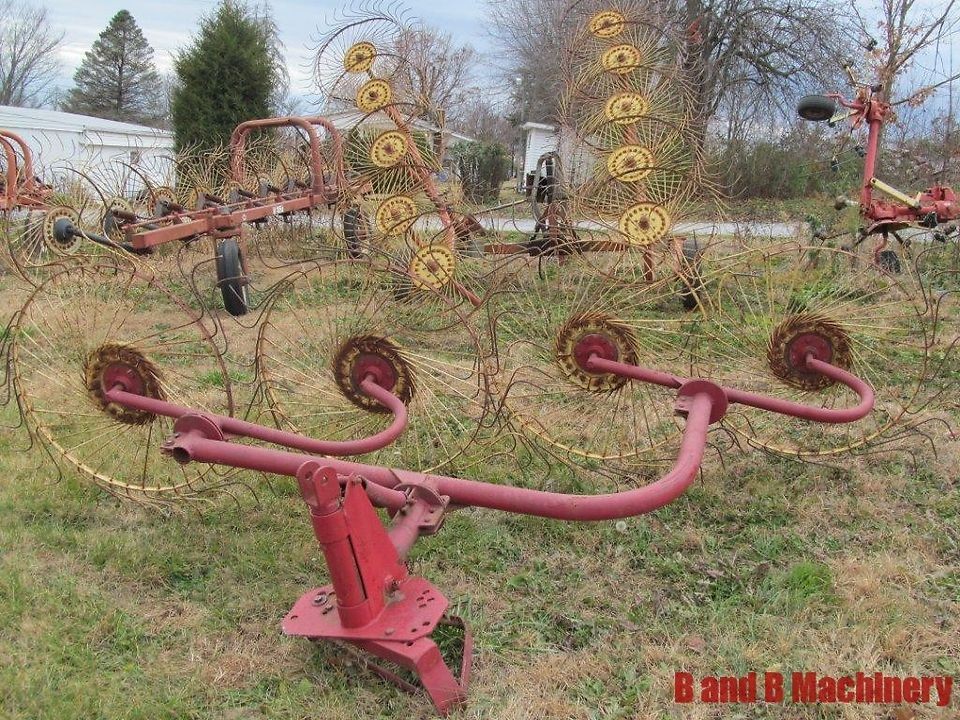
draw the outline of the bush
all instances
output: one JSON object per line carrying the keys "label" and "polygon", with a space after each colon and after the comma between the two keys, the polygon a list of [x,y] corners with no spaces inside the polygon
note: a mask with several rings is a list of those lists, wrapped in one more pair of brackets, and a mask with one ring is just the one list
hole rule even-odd
{"label": "bush", "polygon": [[508,175],[510,163],[510,158],[504,146],[498,143],[478,142],[474,143],[459,143],[451,149],[457,164],[457,170],[466,200],[477,205],[487,204],[498,200],[501,185]]}

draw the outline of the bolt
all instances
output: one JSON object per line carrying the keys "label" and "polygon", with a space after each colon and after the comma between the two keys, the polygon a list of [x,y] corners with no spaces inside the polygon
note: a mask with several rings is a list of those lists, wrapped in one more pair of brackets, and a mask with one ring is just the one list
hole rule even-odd
{"label": "bolt", "polygon": [[316,607],[317,606],[326,604],[328,599],[327,593],[321,592],[314,598],[313,603]]}
{"label": "bolt", "polygon": [[384,634],[388,636],[390,636],[394,634],[395,630],[393,627],[390,627],[385,629]]}

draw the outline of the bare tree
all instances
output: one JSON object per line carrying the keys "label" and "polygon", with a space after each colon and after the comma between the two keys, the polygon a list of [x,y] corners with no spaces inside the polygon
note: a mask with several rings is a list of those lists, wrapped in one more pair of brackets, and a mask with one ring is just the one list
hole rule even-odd
{"label": "bare tree", "polygon": [[[695,109],[703,127],[719,113],[724,98],[735,91],[742,107],[765,107],[768,113],[792,114],[792,105],[800,88],[839,69],[841,52],[848,34],[844,32],[845,21],[832,0],[651,0],[641,16],[653,23],[660,23],[676,38],[696,104]],[[564,3],[553,0],[488,0],[491,33],[505,59],[504,76],[514,78],[521,110],[520,120],[548,120],[556,115],[556,103],[563,90],[559,59],[562,55],[564,38],[570,35]]]}
{"label": "bare tree", "polygon": [[421,106],[425,117],[438,125],[443,125],[447,121],[456,121],[465,110],[476,90],[472,75],[478,55],[470,45],[456,45],[449,34],[440,32],[430,28],[420,27],[405,30],[399,41],[398,54],[406,60],[403,69],[402,81]]}
{"label": "bare tree", "polygon": [[[960,78],[959,72],[935,79],[914,77],[911,89],[897,99],[899,82],[910,76],[917,62],[925,53],[936,50],[951,43],[960,29],[960,6],[956,0],[949,0],[934,8],[919,4],[916,0],[878,0],[878,5],[864,13],[855,3],[851,4],[861,34],[869,51],[868,63],[874,79],[882,86],[881,93],[885,101],[897,103],[921,104],[935,90]],[[880,33],[879,41],[871,35],[869,17],[879,21],[873,23]]]}
{"label": "bare tree", "polygon": [[793,117],[795,98],[811,85],[819,87],[835,78],[849,44],[849,21],[832,0],[665,0],[664,16],[676,18],[685,43],[684,63],[701,120],[705,123],[715,117],[726,97],[749,98],[748,106],[764,108],[767,116]]}
{"label": "bare tree", "polygon": [[33,107],[43,104],[50,99],[59,69],[57,51],[64,38],[64,33],[52,30],[46,7],[34,5],[27,0],[0,0],[0,104]]}
{"label": "bare tree", "polygon": [[502,105],[482,94],[478,93],[465,106],[459,115],[455,124],[456,129],[478,140],[497,143],[510,147],[517,141],[516,130],[505,116]]}
{"label": "bare tree", "polygon": [[554,0],[487,0],[488,31],[499,51],[491,60],[503,80],[504,94],[502,100],[508,101],[513,108],[510,119],[516,126],[528,121],[556,122],[563,90],[561,63],[564,39],[568,31],[565,22],[565,3]]}

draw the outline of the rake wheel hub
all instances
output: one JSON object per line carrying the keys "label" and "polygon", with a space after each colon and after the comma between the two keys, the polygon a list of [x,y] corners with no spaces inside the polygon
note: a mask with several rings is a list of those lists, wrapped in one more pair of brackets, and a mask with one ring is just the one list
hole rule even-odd
{"label": "rake wheel hub", "polygon": [[119,422],[132,425],[142,425],[152,421],[155,416],[150,412],[128,408],[110,401],[105,394],[119,385],[126,392],[165,401],[158,369],[143,353],[132,347],[116,343],[106,343],[92,351],[86,360],[84,368],[85,384],[89,395],[97,408]]}
{"label": "rake wheel hub", "polygon": [[79,246],[83,238],[75,231],[79,223],[79,214],[69,207],[59,207],[47,211],[43,219],[42,233],[45,244],[57,253],[62,254],[69,254],[74,252]]}
{"label": "rake wheel hub", "polygon": [[360,384],[368,378],[396,395],[407,405],[412,398],[414,391],[413,373],[408,363],[402,356],[399,346],[389,339],[375,336],[363,336],[348,339],[341,347],[334,359],[334,372],[336,382],[341,391],[352,403],[365,410],[384,413],[390,412],[375,399],[366,394]]}
{"label": "rake wheel hub", "polygon": [[556,338],[556,358],[562,372],[569,381],[581,388],[593,392],[609,392],[620,388],[628,382],[627,378],[588,369],[589,358],[596,356],[604,359],[634,364],[638,362],[636,349],[637,343],[631,329],[613,318],[600,314],[584,313],[570,319],[561,329]]}
{"label": "rake wheel hub", "polygon": [[850,368],[852,357],[850,339],[843,327],[830,319],[814,315],[802,314],[789,317],[778,325],[771,335],[768,348],[768,364],[774,375],[789,385],[808,391],[820,390],[835,384],[833,380],[807,367],[807,358],[811,357],[846,369]]}
{"label": "rake wheel hub", "polygon": [[594,35],[601,38],[609,38],[614,37],[622,33],[626,25],[626,19],[623,14],[614,10],[607,10],[596,13],[592,16],[588,22],[588,29]]}
{"label": "rake wheel hub", "polygon": [[456,267],[456,257],[454,253],[449,247],[439,244],[435,244],[420,248],[415,252],[408,265],[407,271],[415,288],[422,290],[439,291],[449,283],[454,275]]}

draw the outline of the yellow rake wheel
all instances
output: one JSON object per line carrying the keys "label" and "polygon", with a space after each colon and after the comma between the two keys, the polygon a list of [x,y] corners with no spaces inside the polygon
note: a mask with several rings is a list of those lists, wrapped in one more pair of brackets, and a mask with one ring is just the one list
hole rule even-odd
{"label": "yellow rake wheel", "polygon": [[413,225],[420,213],[415,200],[407,195],[393,195],[382,201],[377,208],[375,217],[376,225],[378,232],[387,236],[401,236],[407,233]]}
{"label": "yellow rake wheel", "polygon": [[201,465],[180,466],[160,453],[160,445],[172,432],[172,420],[112,403],[106,395],[108,379],[123,371],[139,389],[139,394],[195,409],[230,414],[233,408],[231,385],[223,359],[201,319],[153,280],[127,270],[101,266],[80,266],[50,277],[32,293],[19,314],[11,347],[14,387],[29,428],[55,458],[114,495],[152,503],[193,497],[223,485],[229,475]]}
{"label": "yellow rake wheel", "polygon": [[327,440],[356,440],[386,429],[392,418],[359,390],[355,372],[359,358],[374,356],[393,379],[392,390],[408,405],[410,418],[408,430],[388,448],[365,456],[374,461],[426,470],[446,466],[462,457],[478,432],[485,413],[482,393],[483,375],[479,370],[480,342],[466,319],[440,295],[421,289],[413,299],[397,300],[389,273],[375,270],[367,263],[340,262],[293,275],[265,313],[257,342],[257,366],[266,400],[278,427]]}
{"label": "yellow rake wheel", "polygon": [[589,31],[597,37],[606,39],[616,37],[622,34],[626,25],[626,17],[621,13],[613,10],[598,12],[590,18],[588,25]]}
{"label": "yellow rake wheel", "polygon": [[355,98],[358,109],[365,113],[372,113],[382,109],[391,103],[393,99],[393,94],[392,89],[389,83],[380,79],[371,79],[358,89]]}
{"label": "yellow rake wheel", "polygon": [[379,168],[392,168],[402,161],[407,153],[406,139],[403,133],[399,131],[386,131],[378,136],[372,143],[370,147],[370,161]]}
{"label": "yellow rake wheel", "polygon": [[[711,203],[717,195],[705,169],[697,134],[698,122],[683,59],[685,46],[683,40],[652,24],[643,6],[618,2],[591,14],[583,4],[570,5],[565,17],[568,34],[563,38],[565,91],[561,104],[561,123],[569,144],[567,155],[571,159],[561,180],[570,222],[588,220],[590,227],[578,232],[586,247],[623,247],[629,251],[644,250],[650,263],[669,246],[676,225],[695,209]],[[650,266],[648,279],[657,268]]]}
{"label": "yellow rake wheel", "polygon": [[650,108],[648,100],[641,94],[634,92],[623,92],[612,96],[606,102],[604,106],[604,115],[607,120],[618,125],[625,125],[634,124],[648,115]]}
{"label": "yellow rake wheel", "polygon": [[455,252],[446,245],[433,244],[418,249],[413,255],[407,269],[413,286],[419,290],[428,290],[439,292],[450,283],[454,276],[457,262]]}
{"label": "yellow rake wheel", "polygon": [[377,50],[373,43],[366,41],[360,41],[350,46],[344,54],[344,68],[347,72],[354,73],[365,73],[370,71],[377,56]]}

